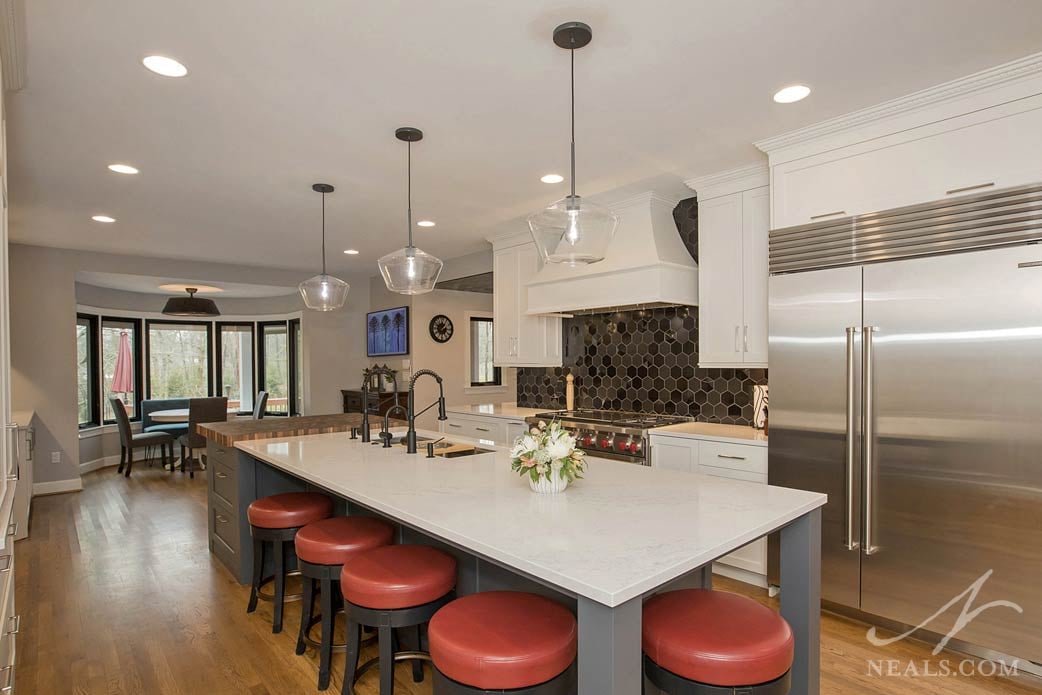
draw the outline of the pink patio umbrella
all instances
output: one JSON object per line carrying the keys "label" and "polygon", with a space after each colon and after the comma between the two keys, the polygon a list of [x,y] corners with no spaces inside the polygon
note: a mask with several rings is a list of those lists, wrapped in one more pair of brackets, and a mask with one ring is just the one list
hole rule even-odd
{"label": "pink patio umbrella", "polygon": [[120,339],[111,388],[112,393],[130,393],[134,391],[133,360],[128,333],[124,330],[120,335]]}

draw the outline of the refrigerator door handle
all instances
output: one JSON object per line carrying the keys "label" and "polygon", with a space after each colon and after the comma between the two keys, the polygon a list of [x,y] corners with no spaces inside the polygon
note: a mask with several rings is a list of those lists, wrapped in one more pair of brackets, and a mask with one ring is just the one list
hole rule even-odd
{"label": "refrigerator door handle", "polygon": [[846,473],[846,485],[845,536],[844,547],[848,550],[857,550],[860,544],[856,538],[854,528],[855,498],[858,493],[855,487],[856,483],[855,467],[857,459],[857,431],[855,398],[857,389],[856,378],[855,346],[858,329],[855,325],[846,328]]}
{"label": "refrigerator door handle", "polygon": [[874,326],[863,326],[863,357],[862,376],[863,380],[862,397],[862,419],[864,474],[864,521],[862,551],[867,556],[875,554],[880,548],[874,544],[873,534],[874,528],[873,516],[874,498],[874,418],[873,335],[879,328]]}

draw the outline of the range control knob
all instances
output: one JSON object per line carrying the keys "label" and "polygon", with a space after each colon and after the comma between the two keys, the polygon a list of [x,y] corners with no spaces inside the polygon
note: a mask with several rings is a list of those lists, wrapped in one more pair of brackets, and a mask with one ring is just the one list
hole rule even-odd
{"label": "range control knob", "polygon": [[597,443],[599,447],[603,449],[607,449],[611,448],[611,438],[607,435],[601,434],[598,439]]}
{"label": "range control knob", "polygon": [[624,453],[630,451],[631,443],[628,438],[621,437],[616,440],[615,444],[615,448],[619,451]]}
{"label": "range control knob", "polygon": [[629,452],[632,454],[639,454],[642,449],[642,442],[638,439],[634,439],[629,444]]}
{"label": "range control knob", "polygon": [[591,433],[584,433],[579,440],[580,447],[588,447],[592,445],[594,437]]}

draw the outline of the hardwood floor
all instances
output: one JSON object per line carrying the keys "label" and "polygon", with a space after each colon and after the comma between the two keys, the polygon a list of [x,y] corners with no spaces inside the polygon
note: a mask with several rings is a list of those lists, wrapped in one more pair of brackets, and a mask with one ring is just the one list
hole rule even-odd
{"label": "hardwood floor", "polygon": [[[139,463],[129,481],[108,468],[84,476],[82,493],[37,498],[33,504],[31,537],[16,546],[17,611],[22,615],[17,651],[17,692],[24,694],[226,694],[275,695],[316,692],[317,657],[312,649],[303,657],[294,656],[299,603],[287,606],[286,629],[279,636],[270,633],[271,604],[262,602],[254,615],[245,614],[248,593],[208,554],[206,536],[206,477],[200,474],[193,480]],[[881,650],[866,642],[864,625],[825,615],[822,627],[823,693],[841,695],[893,695],[919,693],[938,695],[1023,694],[1042,692],[1025,683],[982,677],[915,678],[870,675],[866,659],[931,660],[960,657],[947,654],[931,658],[928,647],[908,640]],[[396,670],[397,695],[430,694],[430,679],[414,685],[406,664]],[[377,676],[373,670],[356,686],[357,695],[377,695]],[[769,604],[764,592],[721,579],[717,587],[748,593]],[[338,693],[342,680],[342,655],[335,654],[331,693]]]}

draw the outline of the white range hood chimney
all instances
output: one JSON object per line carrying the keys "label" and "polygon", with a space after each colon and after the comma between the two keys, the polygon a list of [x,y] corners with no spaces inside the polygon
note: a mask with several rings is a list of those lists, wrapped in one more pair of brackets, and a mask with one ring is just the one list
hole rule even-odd
{"label": "white range hood chimney", "polygon": [[527,282],[528,314],[567,313],[588,313],[641,306],[648,307],[667,305],[696,305],[698,301],[697,265],[684,245],[672,215],[678,200],[650,191],[611,206],[620,223],[603,262],[577,267],[548,263]]}

